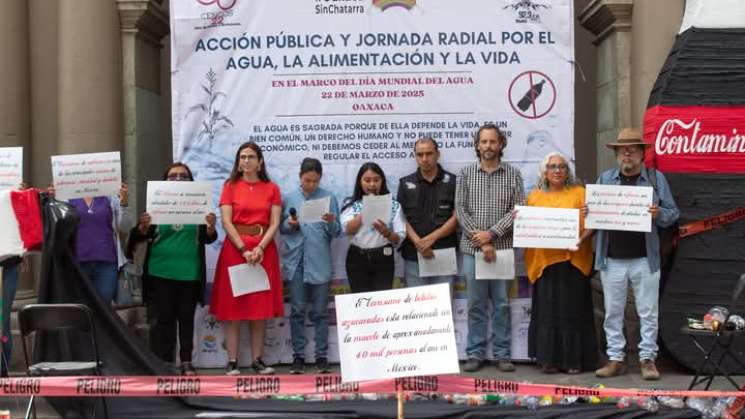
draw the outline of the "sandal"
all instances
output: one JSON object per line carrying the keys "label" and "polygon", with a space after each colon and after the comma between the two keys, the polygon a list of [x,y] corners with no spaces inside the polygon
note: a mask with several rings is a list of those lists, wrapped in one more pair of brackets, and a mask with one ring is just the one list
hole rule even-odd
{"label": "sandal", "polygon": [[197,375],[197,371],[196,370],[191,362],[182,362],[181,365],[180,370],[181,368],[181,374],[185,376],[193,376]]}

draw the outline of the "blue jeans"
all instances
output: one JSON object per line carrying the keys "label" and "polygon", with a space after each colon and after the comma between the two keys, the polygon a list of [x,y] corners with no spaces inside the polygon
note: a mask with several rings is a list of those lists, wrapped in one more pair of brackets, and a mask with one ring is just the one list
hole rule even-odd
{"label": "blue jeans", "polygon": [[110,304],[115,296],[117,288],[118,267],[116,262],[105,262],[93,261],[91,262],[79,262],[81,270],[88,278],[92,283],[98,294],[106,304]]}
{"label": "blue jeans", "polygon": [[328,306],[329,283],[321,284],[308,284],[303,281],[303,268],[299,267],[289,285],[291,308],[290,322],[293,353],[294,358],[305,358],[305,346],[306,342],[305,331],[305,318],[306,304],[310,303],[309,317],[315,329],[315,354],[316,360],[321,357],[326,358],[328,347]]}
{"label": "blue jeans", "polygon": [[10,321],[13,301],[16,293],[18,277],[18,266],[3,269],[2,278],[3,282],[2,293],[2,330],[3,346],[1,368],[1,375],[6,377],[11,362],[12,348],[12,334],[10,328]]}
{"label": "blue jeans", "polygon": [[446,283],[450,285],[451,297],[452,299],[452,288],[453,276],[449,275],[425,277],[423,278],[419,276],[419,268],[418,261],[413,261],[405,260],[404,263],[406,287],[411,287]]}
{"label": "blue jeans", "polygon": [[605,313],[604,328],[607,344],[607,355],[610,360],[617,361],[624,361],[626,341],[623,331],[624,315],[627,298],[627,288],[630,283],[634,293],[636,308],[640,323],[640,331],[639,356],[640,360],[655,360],[658,352],[657,338],[658,334],[658,300],[660,276],[660,271],[651,273],[647,258],[625,259],[606,258],[606,268],[600,271],[604,297]]}
{"label": "blue jeans", "polygon": [[[494,359],[510,359],[510,335],[511,331],[510,312],[508,301],[508,286],[511,281],[499,280],[475,280],[475,260],[473,255],[463,254],[463,271],[466,281],[468,304],[468,333],[466,353],[469,358],[485,359],[486,354],[487,332],[487,321],[491,317],[492,327],[492,354]],[[487,311],[489,300],[492,306],[490,316]]]}

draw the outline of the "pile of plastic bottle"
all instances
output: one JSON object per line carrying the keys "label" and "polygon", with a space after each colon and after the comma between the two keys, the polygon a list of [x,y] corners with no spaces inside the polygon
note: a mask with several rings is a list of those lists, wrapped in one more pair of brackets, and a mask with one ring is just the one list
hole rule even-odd
{"label": "pile of plastic bottle", "polygon": [[[405,393],[406,401],[438,400],[455,404],[472,406],[491,405],[522,407],[533,410],[543,407],[557,405],[614,403],[619,409],[634,408],[640,408],[652,412],[657,412],[661,407],[678,409],[686,407],[699,411],[704,419],[712,419],[724,417],[726,410],[734,401],[735,397],[719,398],[688,398],[685,402],[683,398],[669,397],[625,397],[569,396],[519,396],[512,394],[450,394],[428,393]],[[253,395],[242,396],[242,398],[268,399],[292,401],[306,401],[310,402],[321,401],[364,400],[372,401],[381,400],[395,400],[398,395],[385,393],[336,393],[332,394],[282,395],[277,396]],[[601,384],[595,388],[604,388]]]}

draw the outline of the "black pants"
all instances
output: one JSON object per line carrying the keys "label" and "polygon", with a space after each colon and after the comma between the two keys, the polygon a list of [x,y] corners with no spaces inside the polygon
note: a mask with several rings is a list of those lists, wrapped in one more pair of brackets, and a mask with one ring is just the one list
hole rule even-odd
{"label": "black pants", "polygon": [[189,281],[171,280],[153,276],[149,276],[145,279],[149,282],[148,308],[150,328],[150,348],[158,357],[167,362],[173,362],[173,358],[176,336],[176,327],[178,322],[179,352],[181,362],[191,362],[193,346],[194,322],[194,315],[200,287],[199,281]]}
{"label": "black pants", "polygon": [[377,248],[367,249],[362,249],[354,245],[350,245],[346,260],[346,269],[349,282],[353,293],[373,291],[388,290],[392,288],[394,269],[393,247],[389,245]]}

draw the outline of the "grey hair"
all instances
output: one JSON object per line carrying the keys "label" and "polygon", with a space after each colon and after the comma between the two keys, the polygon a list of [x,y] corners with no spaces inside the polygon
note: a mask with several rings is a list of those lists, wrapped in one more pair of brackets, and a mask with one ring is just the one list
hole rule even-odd
{"label": "grey hair", "polygon": [[565,183],[565,187],[573,186],[578,184],[572,171],[567,158],[562,154],[558,152],[551,152],[544,157],[539,166],[538,175],[538,185],[541,190],[547,191],[549,188],[549,183],[547,175],[548,171],[547,166],[551,158],[558,157],[562,159],[565,164],[567,164],[567,178]]}

